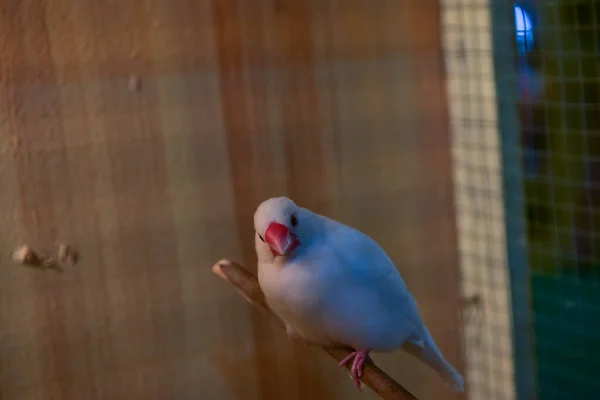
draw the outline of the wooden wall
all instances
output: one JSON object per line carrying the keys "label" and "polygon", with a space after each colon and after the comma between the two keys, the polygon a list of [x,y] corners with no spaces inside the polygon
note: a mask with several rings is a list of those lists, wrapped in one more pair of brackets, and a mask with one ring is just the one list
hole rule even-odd
{"label": "wooden wall", "polygon": [[[459,287],[448,131],[436,0],[373,1],[95,0],[0,0],[0,345],[0,399],[374,399],[373,393],[358,394],[347,375],[321,352],[294,344],[252,311],[234,291],[211,274],[210,267],[220,258],[231,257],[254,269],[252,214],[259,202],[269,196],[287,194],[303,205],[357,227],[377,239],[394,259],[419,302],[425,320],[443,352],[462,370],[459,313]],[[455,398],[429,369],[399,353],[374,357],[387,371],[423,399]],[[11,250],[26,242],[38,251],[52,252],[61,240],[73,244],[81,254],[80,262],[59,272],[22,268],[11,263]]]}

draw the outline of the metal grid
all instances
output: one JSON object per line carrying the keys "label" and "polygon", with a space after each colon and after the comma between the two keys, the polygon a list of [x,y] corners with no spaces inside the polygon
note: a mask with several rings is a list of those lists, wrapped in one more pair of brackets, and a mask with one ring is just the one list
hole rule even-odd
{"label": "metal grid", "polygon": [[471,299],[480,299],[478,318],[465,320],[469,398],[596,399],[600,384],[596,378],[600,360],[600,278],[598,262],[600,256],[599,227],[600,134],[599,39],[600,1],[523,0],[519,1],[447,0],[443,3],[443,27],[453,139],[454,169],[464,295]]}
{"label": "metal grid", "polygon": [[516,21],[531,20],[529,45],[519,49],[518,58],[521,91],[519,99],[522,151],[525,160],[524,199],[527,221],[528,257],[531,274],[531,291],[537,394],[540,399],[557,399],[561,398],[588,399],[596,398],[600,386],[596,372],[600,364],[600,292],[598,268],[599,247],[597,202],[599,173],[597,160],[600,153],[598,107],[600,99],[598,88],[599,65],[598,26],[600,4],[596,1],[546,1],[517,4]]}
{"label": "metal grid", "polygon": [[493,43],[490,6],[482,1],[444,0],[442,4],[442,28],[448,86],[448,100],[451,125],[455,190],[463,296],[467,299],[465,306],[465,347],[467,366],[466,372],[468,399],[513,399],[514,395],[509,284],[507,266],[502,194],[501,147],[499,140],[492,48]]}

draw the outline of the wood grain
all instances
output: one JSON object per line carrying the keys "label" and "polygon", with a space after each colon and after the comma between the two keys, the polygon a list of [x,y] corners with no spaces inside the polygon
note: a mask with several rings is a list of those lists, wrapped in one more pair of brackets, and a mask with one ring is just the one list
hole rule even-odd
{"label": "wood grain", "polygon": [[[226,0],[168,0],[92,1],[4,0],[0,6],[0,200],[0,318],[0,399],[233,399],[252,400],[289,399],[374,398],[368,393],[357,395],[350,380],[317,351],[294,345],[231,294],[214,285],[210,269],[195,268],[227,254],[253,269],[252,215],[259,202],[272,195],[289,195],[300,203],[369,233],[390,253],[418,300],[424,318],[442,351],[462,371],[455,223],[452,202],[449,141],[439,36],[431,27],[439,24],[438,3],[432,0],[387,2],[262,0],[253,2]],[[432,373],[397,354],[377,361],[386,371],[404,378],[408,389],[421,399],[454,398]],[[63,241],[77,247],[81,261],[60,273],[15,267],[10,260],[10,253],[25,242],[41,253],[52,254]],[[130,90],[130,77],[139,77],[140,90]]]}

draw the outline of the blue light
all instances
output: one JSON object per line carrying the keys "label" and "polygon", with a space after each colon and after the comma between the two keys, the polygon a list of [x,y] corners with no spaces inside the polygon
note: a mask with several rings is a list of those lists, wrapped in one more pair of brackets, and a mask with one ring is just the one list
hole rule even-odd
{"label": "blue light", "polygon": [[520,54],[524,54],[530,51],[533,45],[533,28],[531,20],[528,13],[519,6],[514,6],[515,22],[517,45],[518,50]]}

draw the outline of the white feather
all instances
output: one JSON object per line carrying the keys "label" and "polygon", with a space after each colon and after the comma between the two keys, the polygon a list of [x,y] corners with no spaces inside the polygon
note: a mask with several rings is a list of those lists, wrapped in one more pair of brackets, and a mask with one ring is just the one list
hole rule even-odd
{"label": "white feather", "polygon": [[[392,261],[378,244],[364,233],[338,222],[300,207],[285,197],[267,199],[258,208],[255,214],[256,244],[259,282],[269,305],[284,322],[289,335],[322,345],[346,345],[358,350],[385,352],[401,348],[418,357],[439,373],[453,389],[463,391],[463,378],[443,357],[420,317],[417,304]],[[268,245],[260,239],[271,222],[279,222],[289,227],[298,237],[301,245],[288,257],[273,256]],[[297,216],[298,226],[292,228],[288,222],[291,215]]]}

